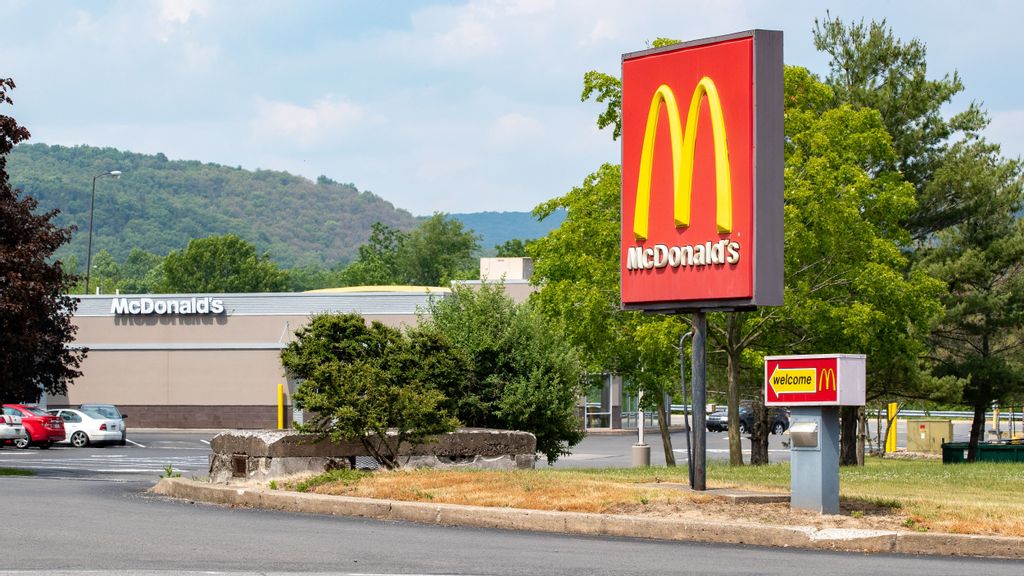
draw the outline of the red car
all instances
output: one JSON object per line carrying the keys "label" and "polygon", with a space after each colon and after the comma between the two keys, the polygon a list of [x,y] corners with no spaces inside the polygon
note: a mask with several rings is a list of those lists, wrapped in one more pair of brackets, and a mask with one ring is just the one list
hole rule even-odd
{"label": "red car", "polygon": [[18,448],[26,448],[31,445],[36,445],[42,449],[48,449],[56,442],[64,440],[66,435],[63,420],[36,407],[17,404],[4,404],[2,408],[4,414],[21,417],[25,431],[28,435],[28,439],[18,439],[13,441]]}

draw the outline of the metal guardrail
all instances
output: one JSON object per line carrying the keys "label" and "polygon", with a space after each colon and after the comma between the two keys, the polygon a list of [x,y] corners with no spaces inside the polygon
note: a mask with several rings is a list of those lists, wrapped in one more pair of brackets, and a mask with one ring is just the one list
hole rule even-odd
{"label": "metal guardrail", "polygon": [[[963,419],[968,420],[973,419],[973,411],[936,411],[914,410],[903,409],[899,411],[899,417],[904,418],[932,417],[937,418]],[[1000,421],[1006,420],[1008,421],[1012,420],[1019,421],[1024,420],[1024,413],[1020,412],[1009,412],[999,411],[999,417]],[[672,404],[670,410],[674,413],[689,413],[689,406],[676,404]],[[868,412],[873,418],[877,413],[881,413],[884,417],[885,412],[878,410],[869,410]],[[994,412],[986,412],[985,419],[991,421]]]}

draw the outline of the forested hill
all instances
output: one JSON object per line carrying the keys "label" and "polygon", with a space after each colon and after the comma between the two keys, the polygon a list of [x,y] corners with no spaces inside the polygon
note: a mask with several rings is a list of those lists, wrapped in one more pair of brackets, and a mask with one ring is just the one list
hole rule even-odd
{"label": "forested hill", "polygon": [[123,171],[121,179],[101,178],[96,182],[93,255],[106,248],[120,263],[134,247],[160,255],[184,248],[190,239],[232,233],[248,240],[282,266],[310,265],[328,267],[351,260],[369,236],[372,223],[379,221],[402,230],[411,230],[417,223],[416,217],[373,194],[321,176],[316,182],[284,172],[265,170],[252,171],[195,161],[170,161],[162,154],[148,155],[83,146],[70,147],[37,144],[17,146],[10,155],[7,166],[13,186],[38,199],[40,211],[60,208],[59,225],[75,224],[79,228],[72,241],[58,252],[60,259],[76,258],[80,267],[84,267],[88,234],[90,194],[93,176],[113,170]]}
{"label": "forested hill", "polygon": [[557,210],[543,221],[539,221],[529,212],[498,212],[452,213],[451,216],[461,222],[465,228],[473,230],[482,237],[480,243],[483,252],[490,254],[494,251],[494,247],[513,239],[529,240],[545,236],[550,231],[559,227],[568,214],[563,210]]}

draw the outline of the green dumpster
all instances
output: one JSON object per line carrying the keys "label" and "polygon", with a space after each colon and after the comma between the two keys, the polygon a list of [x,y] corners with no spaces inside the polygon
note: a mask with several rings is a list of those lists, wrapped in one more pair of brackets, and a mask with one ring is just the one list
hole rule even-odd
{"label": "green dumpster", "polygon": [[[1024,462],[1024,443],[1016,442],[1004,442],[1000,443],[979,443],[976,461],[993,462]],[[967,461],[967,456],[969,443],[965,442],[942,443],[942,463],[963,463]]]}
{"label": "green dumpster", "polygon": [[983,443],[979,445],[979,461],[1004,462],[1024,462],[1024,445],[1020,444],[1002,443]]}
{"label": "green dumpster", "polygon": [[941,444],[942,454],[942,461],[944,464],[951,463],[963,463],[967,461],[967,455],[969,443],[965,442],[950,442]]}

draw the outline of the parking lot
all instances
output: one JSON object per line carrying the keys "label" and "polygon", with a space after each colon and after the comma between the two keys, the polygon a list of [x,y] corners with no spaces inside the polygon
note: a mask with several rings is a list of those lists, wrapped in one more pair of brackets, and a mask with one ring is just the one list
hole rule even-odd
{"label": "parking lot", "polygon": [[40,477],[80,479],[101,479],[115,481],[134,481],[146,479],[157,480],[168,465],[185,476],[205,476],[208,468],[209,441],[216,433],[176,432],[129,432],[129,442],[124,446],[112,445],[75,448],[65,444],[58,444],[47,450],[31,447],[27,449],[18,449],[12,446],[0,447],[0,466],[33,470]]}

